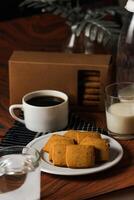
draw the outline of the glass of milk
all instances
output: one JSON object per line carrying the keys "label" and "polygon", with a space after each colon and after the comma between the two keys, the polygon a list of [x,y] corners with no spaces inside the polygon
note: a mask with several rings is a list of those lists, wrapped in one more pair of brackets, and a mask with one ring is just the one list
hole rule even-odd
{"label": "glass of milk", "polygon": [[8,147],[0,149],[0,200],[39,200],[40,198],[40,168],[39,166],[40,156],[39,152],[35,149],[22,146],[11,146],[13,147]]}
{"label": "glass of milk", "polygon": [[121,139],[133,139],[134,137],[134,81],[133,83],[129,82],[122,82],[120,83],[115,83],[108,85],[105,89],[105,100],[106,114],[106,118],[107,126],[109,134],[110,135],[116,138]]}

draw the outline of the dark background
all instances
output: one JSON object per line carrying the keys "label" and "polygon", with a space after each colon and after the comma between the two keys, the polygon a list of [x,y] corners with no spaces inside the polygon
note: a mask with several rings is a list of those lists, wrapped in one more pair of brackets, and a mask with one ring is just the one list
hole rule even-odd
{"label": "dark background", "polygon": [[[41,13],[40,9],[36,9],[24,7],[20,7],[19,5],[23,2],[25,1],[23,0],[3,0],[0,4],[0,20],[5,20],[13,18],[27,16],[27,15],[31,15],[39,13]],[[110,5],[116,5],[118,4],[118,0],[86,0],[81,0],[79,1],[80,5],[95,7],[99,7],[102,6],[102,7]],[[75,6],[76,1],[74,0],[72,0],[72,5]]]}

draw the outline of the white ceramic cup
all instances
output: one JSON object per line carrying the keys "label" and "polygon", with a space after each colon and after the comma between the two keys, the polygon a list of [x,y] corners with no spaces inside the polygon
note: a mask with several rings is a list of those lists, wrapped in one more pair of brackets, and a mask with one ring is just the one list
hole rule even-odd
{"label": "white ceramic cup", "polygon": [[[43,132],[56,131],[64,129],[67,126],[68,122],[68,96],[64,93],[59,91],[53,90],[38,90],[40,91],[36,91],[26,94],[22,99],[22,104],[16,104],[12,105],[9,107],[9,111],[12,117],[16,120],[24,124],[29,130],[37,132]],[[47,96],[58,97],[62,99],[63,101],[60,103],[56,105],[42,106],[33,105],[28,103],[27,101],[31,99],[40,96]],[[20,109],[23,111],[24,115],[24,120],[15,115],[15,109]]]}

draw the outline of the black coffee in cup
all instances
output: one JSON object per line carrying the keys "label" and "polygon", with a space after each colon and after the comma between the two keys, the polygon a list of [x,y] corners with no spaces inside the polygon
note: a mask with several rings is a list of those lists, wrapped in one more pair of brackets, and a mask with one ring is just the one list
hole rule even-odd
{"label": "black coffee in cup", "polygon": [[[68,110],[69,112],[68,106],[69,108],[68,101],[68,96],[64,93],[59,91],[53,90],[37,90],[39,91],[35,91],[25,94],[22,99],[22,104],[16,104],[12,105],[9,107],[9,111],[11,115],[13,118],[21,123],[25,124],[26,128],[32,131],[37,132],[41,132],[46,133],[44,132],[53,131],[51,132],[62,130],[67,126],[68,122]],[[16,115],[15,109],[18,109],[23,110],[24,114],[24,119],[21,118]]]}
{"label": "black coffee in cup", "polygon": [[54,106],[60,104],[64,102],[64,99],[60,98],[61,97],[52,96],[48,96],[44,95],[46,96],[40,96],[32,97],[32,98],[27,100],[26,102],[31,105],[36,106],[43,107]]}

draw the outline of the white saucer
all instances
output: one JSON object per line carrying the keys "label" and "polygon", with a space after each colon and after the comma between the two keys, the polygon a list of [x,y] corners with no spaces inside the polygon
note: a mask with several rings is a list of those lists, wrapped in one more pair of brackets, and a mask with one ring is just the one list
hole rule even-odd
{"label": "white saucer", "polygon": [[[41,170],[44,172],[51,173],[49,174],[64,175],[68,176],[77,175],[81,175],[90,174],[102,171],[107,169],[117,164],[121,159],[123,155],[123,150],[121,145],[114,139],[108,136],[101,134],[102,138],[107,139],[108,139],[110,146],[110,160],[107,162],[95,166],[91,168],[77,169],[68,168],[64,167],[59,167],[55,166],[49,161],[47,153],[43,153],[43,154],[40,165],[41,165]],[[30,147],[35,148],[39,151],[41,151],[41,150],[45,144],[52,135],[54,133],[49,133],[49,134],[42,136],[31,141],[27,146]],[[63,134],[67,131],[59,131],[61,132],[56,132],[56,134],[64,135]]]}

